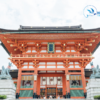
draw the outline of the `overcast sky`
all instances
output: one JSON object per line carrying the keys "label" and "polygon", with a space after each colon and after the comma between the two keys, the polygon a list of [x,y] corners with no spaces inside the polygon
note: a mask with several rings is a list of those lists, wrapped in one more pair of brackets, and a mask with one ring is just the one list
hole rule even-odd
{"label": "overcast sky", "polygon": [[[95,28],[99,28],[100,26],[100,16],[94,15],[96,16],[90,16],[87,18],[83,15],[83,11],[86,6],[91,5],[95,6],[98,12],[99,10],[100,12],[100,0],[0,0],[0,28],[9,29],[19,29],[20,24],[21,25],[26,26],[69,26],[78,25],[82,25],[82,28],[87,29]],[[1,68],[3,64],[6,68],[7,66],[9,61],[8,58],[9,56],[4,49],[0,46],[0,68]],[[97,64],[100,65],[100,49],[99,47],[93,55],[96,58],[93,60],[95,67]],[[90,65],[89,65],[85,68],[90,68]],[[13,70],[14,69],[17,67],[13,66]]]}

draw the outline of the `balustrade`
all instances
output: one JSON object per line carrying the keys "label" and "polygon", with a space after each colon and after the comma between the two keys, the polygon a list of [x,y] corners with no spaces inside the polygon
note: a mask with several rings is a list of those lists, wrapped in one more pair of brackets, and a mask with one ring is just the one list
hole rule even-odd
{"label": "balustrade", "polygon": [[92,57],[91,54],[12,54],[11,57],[21,57],[26,58],[24,57],[29,58],[60,58],[58,57],[67,58],[76,58],[80,57],[78,58],[82,57],[80,58],[85,57]]}

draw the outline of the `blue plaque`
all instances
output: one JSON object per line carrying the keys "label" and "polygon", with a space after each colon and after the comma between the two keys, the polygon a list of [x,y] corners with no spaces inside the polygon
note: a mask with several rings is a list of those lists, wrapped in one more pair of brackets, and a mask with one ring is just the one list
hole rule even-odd
{"label": "blue plaque", "polygon": [[48,45],[48,53],[54,53],[55,47],[54,42],[49,42]]}

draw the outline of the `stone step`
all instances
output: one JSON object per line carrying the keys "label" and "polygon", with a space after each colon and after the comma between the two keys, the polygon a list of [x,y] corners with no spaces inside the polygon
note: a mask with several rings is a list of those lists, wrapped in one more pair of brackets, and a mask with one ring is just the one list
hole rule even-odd
{"label": "stone step", "polygon": [[[42,100],[40,99],[0,99],[1,100]],[[66,99],[67,100],[94,100],[92,99]],[[58,100],[56,99],[48,99],[51,100]],[[61,100],[65,100],[65,99],[61,99]],[[46,99],[44,100],[49,100],[47,99]]]}

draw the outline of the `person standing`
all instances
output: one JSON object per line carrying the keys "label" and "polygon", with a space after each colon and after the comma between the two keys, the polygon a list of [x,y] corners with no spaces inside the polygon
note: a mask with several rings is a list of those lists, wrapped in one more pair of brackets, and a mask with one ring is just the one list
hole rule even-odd
{"label": "person standing", "polygon": [[60,99],[60,96],[58,95],[57,99]]}
{"label": "person standing", "polygon": [[44,96],[44,99],[46,99],[46,96]]}
{"label": "person standing", "polygon": [[52,95],[51,94],[49,98],[52,99]]}

